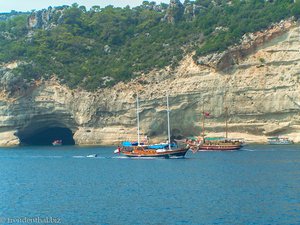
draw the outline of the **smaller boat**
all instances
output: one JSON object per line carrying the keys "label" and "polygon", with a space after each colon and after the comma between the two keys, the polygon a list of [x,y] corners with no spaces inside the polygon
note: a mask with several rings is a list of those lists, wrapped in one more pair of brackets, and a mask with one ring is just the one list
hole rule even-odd
{"label": "smaller boat", "polygon": [[62,144],[62,140],[54,140],[52,143],[53,146],[61,146]]}
{"label": "smaller boat", "polygon": [[268,139],[268,143],[272,145],[283,145],[294,144],[294,142],[287,137],[275,136],[277,137],[269,137]]}
{"label": "smaller boat", "polygon": [[203,113],[202,111],[203,116],[202,127],[202,137],[195,138],[191,139],[187,139],[188,142],[191,146],[191,150],[192,148],[195,152],[198,148],[199,151],[203,150],[210,151],[210,150],[215,151],[213,150],[219,151],[223,151],[238,150],[243,147],[245,143],[243,139],[235,138],[228,138],[228,109],[229,108],[225,107],[225,130],[226,136],[224,137],[206,137],[205,134],[204,123],[205,119],[209,113],[205,112],[203,107]]}
{"label": "smaller boat", "polygon": [[204,143],[199,146],[199,150],[217,150],[221,151],[230,150],[237,150],[241,148],[243,146],[241,142],[237,140],[232,140],[227,138],[219,137],[208,137],[204,138]]}
{"label": "smaller boat", "polygon": [[99,155],[95,154],[90,154],[92,155],[88,155],[85,157],[91,158],[95,158]]}

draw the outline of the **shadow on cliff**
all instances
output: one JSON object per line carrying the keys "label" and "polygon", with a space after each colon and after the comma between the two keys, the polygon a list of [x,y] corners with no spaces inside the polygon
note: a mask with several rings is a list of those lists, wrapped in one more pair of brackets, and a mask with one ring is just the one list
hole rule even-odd
{"label": "shadow on cliff", "polygon": [[73,134],[71,130],[67,128],[57,127],[51,127],[45,129],[33,132],[29,132],[27,133],[25,129],[23,132],[17,134],[20,140],[20,145],[52,145],[53,140],[62,140],[63,145],[74,145],[75,143],[74,139],[73,138]]}

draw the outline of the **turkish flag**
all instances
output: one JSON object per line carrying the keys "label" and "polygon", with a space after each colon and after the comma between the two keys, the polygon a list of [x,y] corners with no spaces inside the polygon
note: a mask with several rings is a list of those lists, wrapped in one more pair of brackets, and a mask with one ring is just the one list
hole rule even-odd
{"label": "turkish flag", "polygon": [[210,115],[210,113],[209,112],[205,112],[203,113],[205,117],[209,117]]}

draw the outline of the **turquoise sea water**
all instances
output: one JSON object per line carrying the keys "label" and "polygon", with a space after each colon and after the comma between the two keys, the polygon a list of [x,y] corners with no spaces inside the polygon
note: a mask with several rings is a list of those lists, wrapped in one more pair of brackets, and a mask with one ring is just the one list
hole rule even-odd
{"label": "turquoise sea water", "polygon": [[[37,219],[44,224],[47,218],[56,224],[208,224],[300,224],[300,145],[284,146],[248,145],[242,151],[220,152],[200,152],[196,154],[189,152],[185,159],[129,159],[112,154],[114,147],[24,147],[0,149],[0,224],[29,224],[30,219]],[[99,154],[98,158],[87,158],[91,154]]]}

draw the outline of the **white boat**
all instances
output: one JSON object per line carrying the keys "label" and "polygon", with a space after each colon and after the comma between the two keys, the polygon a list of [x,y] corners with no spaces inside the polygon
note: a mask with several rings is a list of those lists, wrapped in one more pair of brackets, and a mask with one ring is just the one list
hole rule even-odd
{"label": "white boat", "polygon": [[89,158],[94,158],[98,156],[97,154],[92,154],[90,155],[85,156]]}
{"label": "white boat", "polygon": [[269,137],[268,139],[268,143],[274,145],[283,145],[294,144],[294,142],[287,137],[283,137],[280,136],[276,137]]}
{"label": "white boat", "polygon": [[61,146],[62,144],[62,140],[54,140],[52,143],[53,146]]}

